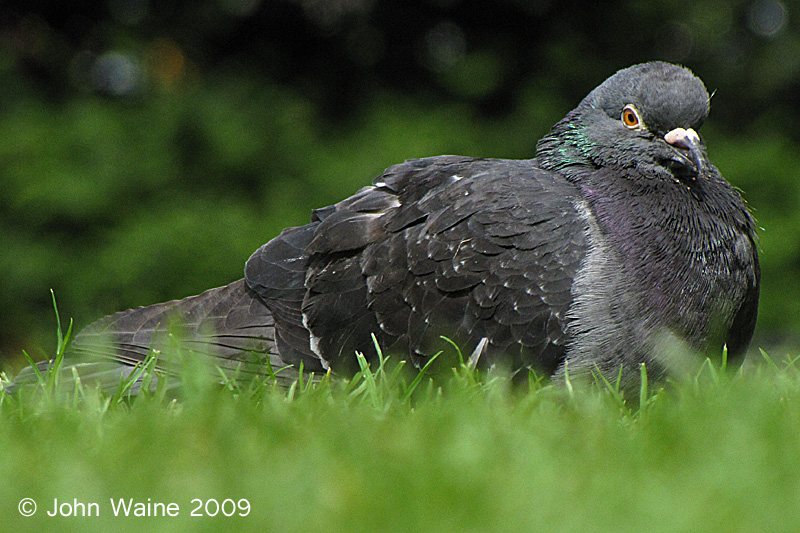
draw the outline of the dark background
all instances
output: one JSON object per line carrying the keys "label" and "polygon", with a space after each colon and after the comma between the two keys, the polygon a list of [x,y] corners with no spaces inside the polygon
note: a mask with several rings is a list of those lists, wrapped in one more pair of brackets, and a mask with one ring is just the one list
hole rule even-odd
{"label": "dark background", "polygon": [[286,226],[306,223],[311,209],[333,203],[368,183],[386,167],[404,159],[449,153],[515,158],[532,157],[537,139],[608,75],[631,64],[659,58],[691,67],[714,93],[711,117],[702,131],[711,157],[731,183],[742,189],[762,228],[763,293],[755,345],[783,354],[800,346],[800,240],[798,127],[800,123],[800,11],[777,1],[668,0],[623,2],[436,0],[398,1],[356,0],[110,0],[55,3],[45,0],[0,6],[0,361],[19,363],[22,349],[39,359],[53,353],[56,329],[50,293],[54,289],[62,318],[74,317],[77,328],[116,310],[187,296],[240,278],[248,255]]}

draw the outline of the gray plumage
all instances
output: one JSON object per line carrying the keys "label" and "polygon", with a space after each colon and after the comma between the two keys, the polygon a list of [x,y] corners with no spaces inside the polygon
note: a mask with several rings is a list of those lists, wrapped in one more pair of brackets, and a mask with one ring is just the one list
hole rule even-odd
{"label": "gray plumage", "polygon": [[[727,346],[730,361],[741,360],[754,330],[758,304],[759,274],[755,224],[740,196],[709,161],[697,131],[709,112],[709,96],[701,81],[685,68],[658,62],[633,66],[612,76],[592,92],[538,143],[535,158],[526,161],[444,156],[409,161],[389,168],[369,186],[335,205],[314,211],[309,225],[288,229],[256,251],[246,263],[244,279],[187,299],[116,313],[89,326],[75,338],[69,357],[82,370],[103,368],[104,383],[111,383],[147,355],[151,347],[162,348],[169,342],[168,323],[179,322],[184,346],[211,365],[244,378],[289,366],[311,372],[350,373],[356,368],[355,351],[374,361],[373,334],[385,352],[407,355],[418,367],[446,346],[440,336],[451,338],[480,366],[501,365],[515,371],[531,369],[544,376],[601,373],[612,382],[622,370],[623,386],[634,386],[643,362],[654,379],[680,373]],[[24,382],[33,374],[24,372],[17,382]]]}

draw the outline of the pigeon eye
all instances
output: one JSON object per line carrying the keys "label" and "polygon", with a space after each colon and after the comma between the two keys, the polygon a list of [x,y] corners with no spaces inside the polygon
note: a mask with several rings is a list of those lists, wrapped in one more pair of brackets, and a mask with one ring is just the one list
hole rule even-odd
{"label": "pigeon eye", "polygon": [[621,116],[621,120],[626,127],[630,129],[635,129],[640,127],[641,122],[637,111],[632,105],[628,105],[623,108]]}

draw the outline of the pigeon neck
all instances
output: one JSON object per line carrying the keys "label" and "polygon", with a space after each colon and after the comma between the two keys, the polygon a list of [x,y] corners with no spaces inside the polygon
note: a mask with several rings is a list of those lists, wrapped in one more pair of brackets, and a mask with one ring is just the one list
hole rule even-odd
{"label": "pigeon neck", "polygon": [[578,181],[578,175],[586,172],[587,169],[596,168],[596,165],[590,155],[593,146],[590,140],[585,136],[585,130],[581,124],[580,115],[577,108],[571,112],[563,119],[553,126],[550,132],[537,143],[536,158],[542,168],[564,174],[571,181]]}

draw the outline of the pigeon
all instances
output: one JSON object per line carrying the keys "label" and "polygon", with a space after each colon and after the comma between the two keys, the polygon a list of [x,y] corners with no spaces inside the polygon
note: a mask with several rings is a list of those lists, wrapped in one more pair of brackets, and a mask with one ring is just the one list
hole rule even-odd
{"label": "pigeon", "polygon": [[[643,364],[649,379],[666,380],[724,353],[730,365],[742,361],[755,327],[760,285],[756,224],[743,199],[710,161],[698,131],[708,115],[710,97],[703,83],[686,67],[652,61],[620,70],[593,90],[537,143],[533,159],[511,160],[446,155],[413,160],[391,166],[367,186],[337,204],[312,211],[310,224],[288,228],[254,252],[245,264],[244,279],[187,298],[112,314],[90,325],[76,336],[62,364],[69,375],[90,382],[118,385],[120,378],[130,378],[150,354],[166,354],[173,347],[239,381],[259,376],[350,375],[359,369],[358,353],[370,364],[382,354],[396,354],[420,368],[454,342],[470,366],[558,380],[599,377],[624,388],[638,387]],[[170,360],[150,359],[163,376],[180,373]],[[23,383],[35,373],[29,368],[16,379]]]}

